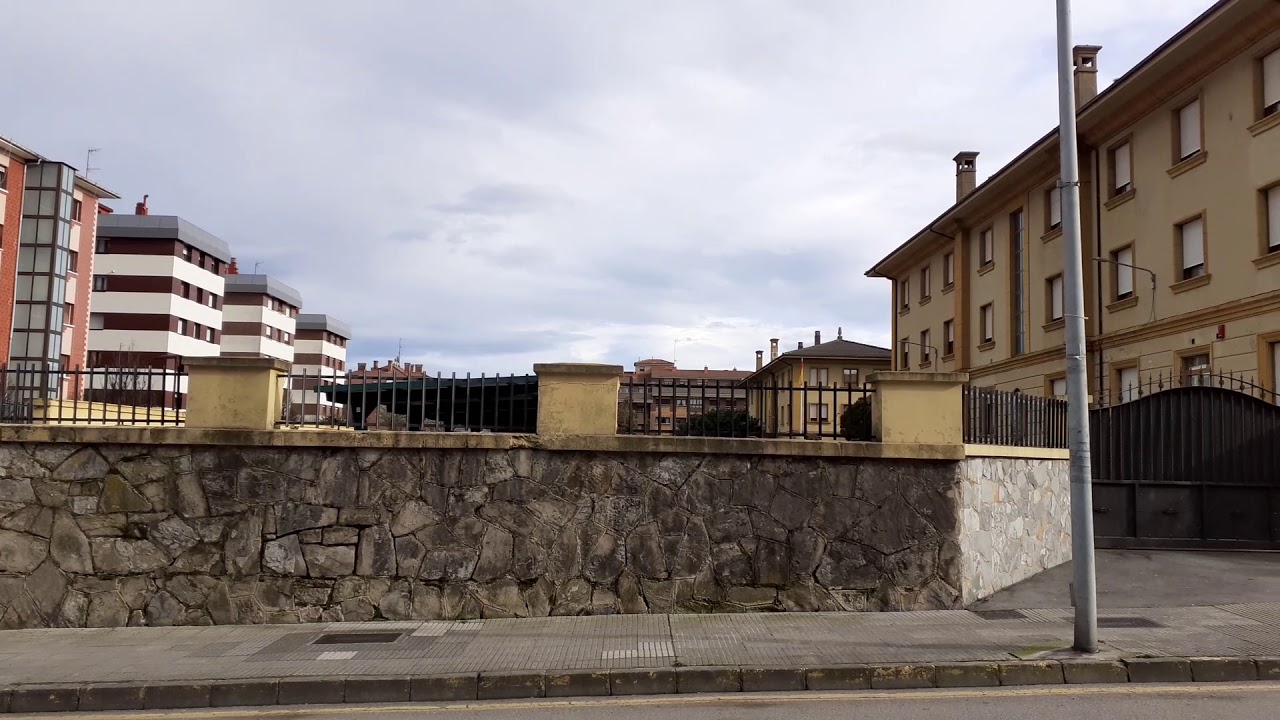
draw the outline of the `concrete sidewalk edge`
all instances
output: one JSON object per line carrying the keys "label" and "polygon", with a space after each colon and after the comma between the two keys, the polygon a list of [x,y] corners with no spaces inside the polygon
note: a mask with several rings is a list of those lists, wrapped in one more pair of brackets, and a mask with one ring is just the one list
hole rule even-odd
{"label": "concrete sidewalk edge", "polygon": [[429,702],[647,694],[870,690],[1118,683],[1280,681],[1280,657],[1230,657],[1196,658],[1166,657],[1117,660],[1090,659],[866,664],[807,667],[671,667],[600,670],[544,670],[479,672],[406,676],[347,676],[139,683],[27,684],[0,688],[0,713],[144,710],[282,705]]}

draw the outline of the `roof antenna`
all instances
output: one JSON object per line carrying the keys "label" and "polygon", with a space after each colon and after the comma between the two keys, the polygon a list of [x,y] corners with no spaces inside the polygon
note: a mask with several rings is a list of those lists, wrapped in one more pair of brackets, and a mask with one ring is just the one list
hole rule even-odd
{"label": "roof antenna", "polygon": [[101,148],[91,148],[87,148],[84,172],[84,176],[86,180],[89,180],[91,173],[95,170],[101,169],[91,165],[93,154],[100,152]]}

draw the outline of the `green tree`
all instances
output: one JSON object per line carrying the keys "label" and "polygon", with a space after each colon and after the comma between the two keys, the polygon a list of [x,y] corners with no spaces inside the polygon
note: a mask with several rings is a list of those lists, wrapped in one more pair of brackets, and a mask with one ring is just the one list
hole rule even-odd
{"label": "green tree", "polygon": [[675,435],[730,437],[758,437],[762,435],[760,421],[744,411],[727,409],[725,410],[714,410],[707,413],[680,420],[676,428]]}
{"label": "green tree", "polygon": [[841,436],[848,440],[873,440],[872,429],[872,409],[869,397],[864,396],[845,408],[840,417],[840,428]]}

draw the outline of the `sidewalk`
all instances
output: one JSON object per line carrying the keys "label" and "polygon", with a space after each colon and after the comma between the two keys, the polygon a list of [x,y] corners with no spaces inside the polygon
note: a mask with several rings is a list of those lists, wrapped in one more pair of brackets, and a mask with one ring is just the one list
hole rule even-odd
{"label": "sidewalk", "polygon": [[[1100,635],[1106,647],[1086,665],[1070,650],[1072,611],[1065,609],[842,614],[633,615],[437,622],[0,631],[0,711],[122,709],[247,704],[445,700],[640,692],[836,689],[1161,680],[1280,679],[1280,603],[1102,611]],[[1152,661],[1141,658],[1210,658],[1244,658],[1233,662]]]}

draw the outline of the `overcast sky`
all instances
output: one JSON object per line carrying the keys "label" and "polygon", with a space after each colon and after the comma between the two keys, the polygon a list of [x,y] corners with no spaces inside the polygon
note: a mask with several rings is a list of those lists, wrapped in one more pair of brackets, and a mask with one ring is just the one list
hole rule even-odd
{"label": "overcast sky", "polygon": [[[404,359],[444,371],[528,372],[535,361],[633,362],[640,357],[677,355],[680,366],[749,367],[770,336],[811,343],[814,329],[884,346],[889,340],[889,283],[862,277],[868,267],[942,211],[954,198],[953,155],[960,150],[980,150],[979,177],[986,177],[1056,124],[1053,0],[368,0],[216,0],[46,0],[7,3],[0,66],[6,68],[0,135],[83,168],[86,148],[100,148],[91,178],[123,196],[113,207],[125,213],[147,192],[154,214],[177,214],[226,240],[246,271],[256,264],[303,292],[306,311],[334,314],[355,327],[351,360],[388,359],[403,338]],[[1100,44],[1100,87],[1106,86],[1211,4],[1210,0],[1075,0],[1076,43]]]}

